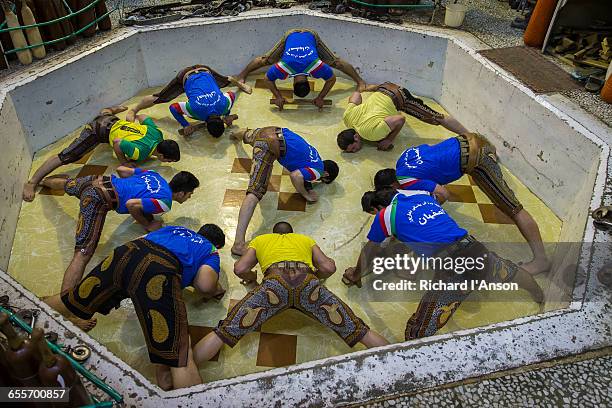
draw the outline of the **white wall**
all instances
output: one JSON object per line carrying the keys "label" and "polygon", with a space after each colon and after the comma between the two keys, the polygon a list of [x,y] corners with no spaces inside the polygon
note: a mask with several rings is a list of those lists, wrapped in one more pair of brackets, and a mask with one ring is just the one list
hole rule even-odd
{"label": "white wall", "polygon": [[139,35],[150,86],[159,86],[168,82],[177,71],[186,66],[199,63],[208,65],[224,74],[237,74],[253,58],[266,52],[281,38],[285,31],[296,28],[304,28],[316,30],[324,42],[340,57],[353,64],[368,82],[377,83],[389,81],[401,84],[417,94],[435,98],[439,97],[446,51],[447,39],[396,29],[384,28],[364,22],[345,21],[341,22],[327,18],[297,15],[264,17],[259,20],[222,21],[206,25],[195,25],[167,30],[147,30]]}
{"label": "white wall", "polygon": [[268,51],[278,40],[286,30],[299,24],[301,16],[285,16],[273,18],[264,18],[262,22],[245,19],[234,21],[224,21],[203,25],[193,25],[185,27],[178,27],[171,30],[148,30],[139,34],[140,45],[145,63],[149,86],[162,86],[175,76],[178,71],[190,65],[199,64],[207,65],[225,75],[234,75],[240,72],[251,59]]}
{"label": "white wall", "polygon": [[7,269],[21,204],[21,198],[23,182],[27,180],[32,161],[32,152],[26,141],[26,135],[17,118],[17,114],[11,97],[0,93],[0,138],[2,145],[0,152],[0,163],[2,163],[0,174],[0,220],[0,269]]}
{"label": "white wall", "polygon": [[56,69],[39,76],[35,80],[18,87],[10,92],[16,107],[18,117],[26,132],[29,146],[33,152],[57,140],[92,119],[102,107],[119,103],[132,96],[146,86],[146,76],[138,39],[132,36],[120,42],[116,42]]}
{"label": "white wall", "polygon": [[509,81],[508,76],[478,54],[470,52],[451,42],[448,46],[440,102],[445,108],[469,129],[473,129],[487,136],[496,146],[500,159],[516,176],[554,211],[564,222],[561,241],[581,241],[599,163],[600,148],[576,129],[570,122],[549,109],[544,98],[534,96],[528,89],[514,81]]}

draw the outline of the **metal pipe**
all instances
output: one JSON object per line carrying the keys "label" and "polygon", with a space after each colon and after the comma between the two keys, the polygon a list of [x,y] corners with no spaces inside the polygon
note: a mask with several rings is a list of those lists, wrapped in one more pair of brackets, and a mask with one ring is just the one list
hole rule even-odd
{"label": "metal pipe", "polygon": [[53,44],[78,35],[102,19],[109,15],[118,9],[116,8],[109,11],[100,17],[97,18],[79,30],[61,38],[45,42],[40,43],[17,49],[10,50],[3,53],[6,55],[24,50],[33,48],[37,47],[41,45],[48,45]]}
{"label": "metal pipe", "polygon": [[[22,29],[26,29],[35,27],[39,27],[53,24],[75,16],[83,12],[88,10],[96,5],[100,1],[104,0],[93,0],[89,5],[75,12],[66,15],[56,19],[41,23],[32,24],[32,25],[21,26],[10,28],[0,30],[0,33],[9,32],[15,30]],[[113,9],[116,10],[117,8]]]}
{"label": "metal pipe", "polygon": [[[102,381],[102,380],[85,368],[79,363],[74,360],[71,356],[66,353],[59,347],[55,344],[45,340],[47,344],[52,351],[65,357],[75,369],[78,372],[97,387],[101,389],[115,401],[119,403],[123,402],[123,397],[115,390]],[[8,315],[10,321],[18,325],[18,326],[29,334],[32,332],[32,328],[12,312],[4,307],[0,306],[0,312]],[[99,405],[102,406],[112,406],[112,402],[107,402],[111,405]]]}

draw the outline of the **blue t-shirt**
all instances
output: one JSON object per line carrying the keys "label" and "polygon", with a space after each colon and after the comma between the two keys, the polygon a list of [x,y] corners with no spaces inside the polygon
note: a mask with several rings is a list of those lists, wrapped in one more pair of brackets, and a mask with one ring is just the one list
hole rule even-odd
{"label": "blue t-shirt", "polygon": [[144,238],[161,246],[167,249],[175,255],[179,260],[182,266],[182,280],[181,285],[183,288],[191,285],[200,267],[204,265],[209,265],[218,275],[220,272],[220,259],[217,248],[205,238],[193,231],[183,227],[177,226],[167,226],[148,234]]}
{"label": "blue t-shirt", "polygon": [[388,237],[393,236],[407,244],[415,253],[427,256],[432,255],[447,244],[457,241],[467,235],[467,231],[459,227],[457,223],[448,215],[435,199],[427,191],[404,191],[398,193],[393,199],[390,205],[377,213],[367,236],[370,241],[381,243]]}
{"label": "blue t-shirt", "polygon": [[279,62],[273,65],[268,71],[266,75],[270,81],[306,74],[315,78],[320,78],[327,80],[333,76],[333,72],[331,68],[320,60],[318,55],[315,36],[308,32],[297,32],[289,35],[286,40],[284,52]]}
{"label": "blue t-shirt", "polygon": [[324,168],[323,161],[318,152],[314,147],[310,145],[300,136],[286,128],[282,129],[286,147],[286,152],[284,156],[278,159],[279,163],[289,171],[299,170],[306,181],[311,181],[318,180],[323,174]]}
{"label": "blue t-shirt", "polygon": [[136,168],[133,176],[126,178],[120,178],[113,175],[111,180],[118,197],[118,205],[115,212],[122,214],[128,214],[129,212],[126,207],[126,202],[131,199],[142,199],[143,213],[154,214],[158,214],[166,212],[170,210],[172,205],[172,192],[169,185],[164,178],[156,172]]}
{"label": "blue t-shirt", "polygon": [[404,151],[396,163],[396,176],[402,190],[423,190],[432,192],[437,184],[444,185],[459,179],[462,175],[460,167],[460,145],[457,138],[451,138],[434,145],[422,145],[410,148]]}
{"label": "blue t-shirt", "polygon": [[185,93],[189,101],[187,107],[190,113],[194,118],[205,121],[212,115],[220,116],[229,114],[233,101],[221,91],[212,75],[207,72],[200,72],[189,76],[184,84]]}

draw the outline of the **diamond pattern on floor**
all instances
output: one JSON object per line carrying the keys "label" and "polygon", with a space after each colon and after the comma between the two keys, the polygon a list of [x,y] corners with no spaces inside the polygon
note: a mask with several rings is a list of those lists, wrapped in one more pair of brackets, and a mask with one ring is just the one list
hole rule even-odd
{"label": "diamond pattern on floor", "polygon": [[478,204],[484,223],[505,224],[514,224],[513,220],[492,204]]}
{"label": "diamond pattern on floor", "polygon": [[299,193],[294,193],[280,192],[279,196],[277,209],[287,211],[299,211],[304,212],[306,208],[306,201]]}
{"label": "diamond pattern on floor", "polygon": [[86,164],[92,155],[94,151],[94,149],[91,150],[91,151],[85,154],[82,158],[75,162],[73,163],[78,164]]}
{"label": "diamond pattern on floor", "polygon": [[49,187],[42,187],[42,189],[37,193],[43,195],[61,196],[65,195],[65,191],[62,189],[56,189],[58,190],[47,188]]}
{"label": "diamond pattern on floor", "polygon": [[[194,345],[201,339],[213,331],[212,327],[205,326],[201,326],[189,325],[189,333],[191,340],[191,344]],[[216,353],[209,361],[218,361],[219,356],[220,352]]]}
{"label": "diamond pattern on floor", "polygon": [[250,173],[250,171],[252,164],[252,159],[248,158],[235,158],[232,167],[231,173]]}
{"label": "diamond pattern on floor", "polygon": [[226,189],[223,201],[222,206],[227,207],[240,207],[244,199],[246,194],[246,190]]}
{"label": "diamond pattern on floor", "polygon": [[97,165],[90,165],[88,164],[83,166],[79,173],[77,174],[76,178],[84,177],[92,175],[97,175],[95,176],[103,175],[106,170],[109,166]]}
{"label": "diamond pattern on floor", "polygon": [[456,202],[473,203],[477,202],[474,192],[471,186],[459,185],[453,185],[451,184],[446,186],[447,190],[449,191],[450,195],[449,201]]}
{"label": "diamond pattern on floor", "polygon": [[297,335],[262,333],[260,335],[256,366],[275,367],[282,367],[291,365],[296,363],[297,341]]}

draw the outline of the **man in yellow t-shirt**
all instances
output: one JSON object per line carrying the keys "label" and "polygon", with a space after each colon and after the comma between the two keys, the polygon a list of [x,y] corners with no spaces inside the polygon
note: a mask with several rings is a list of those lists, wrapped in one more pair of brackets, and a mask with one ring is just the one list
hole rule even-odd
{"label": "man in yellow t-shirt", "polygon": [[138,115],[133,122],[120,119],[115,115],[128,109],[123,106],[113,106],[101,110],[98,116],[86,126],[72,143],[58,154],[50,157],[37,170],[29,181],[25,183],[22,195],[23,201],[33,201],[36,187],[41,183],[43,179],[53,171],[63,165],[76,162],[84,157],[98,145],[109,143],[121,164],[133,167],[129,162],[139,163],[154,155],[160,162],[175,162],[180,160],[180,149],[175,140],[164,140],[162,133],[153,120],[145,115]]}
{"label": "man in yellow t-shirt", "polygon": [[461,134],[469,132],[455,119],[437,112],[424,104],[422,100],[412,96],[408,90],[388,82],[380,85],[370,85],[364,90],[374,93],[363,102],[360,92],[355,92],[349,99],[349,103],[343,117],[343,121],[348,128],[338,134],[337,143],[341,150],[351,153],[356,152],[362,148],[362,139],[371,142],[378,142],[378,150],[386,151],[393,148],[392,142],[399,133],[405,122],[405,117],[399,112],[403,112],[420,120],[433,125],[441,125],[454,133]]}
{"label": "man in yellow t-shirt", "polygon": [[326,279],[336,271],[335,262],[326,256],[313,239],[307,236],[294,233],[291,225],[285,222],[279,222],[274,226],[272,234],[261,235],[252,240],[247,251],[234,265],[234,272],[246,284],[256,282],[257,274],[252,269],[259,262],[264,275],[262,283],[253,289],[231,309],[226,318],[220,322],[216,329],[201,340],[194,347],[194,359],[198,365],[208,360],[218,352],[224,343],[232,347],[245,335],[258,329],[264,322],[288,308],[294,308],[332,329],[351,347],[360,342],[367,347],[374,347],[388,344],[387,340],[372,330],[358,317],[354,313],[351,308],[320,283],[319,279]]}

